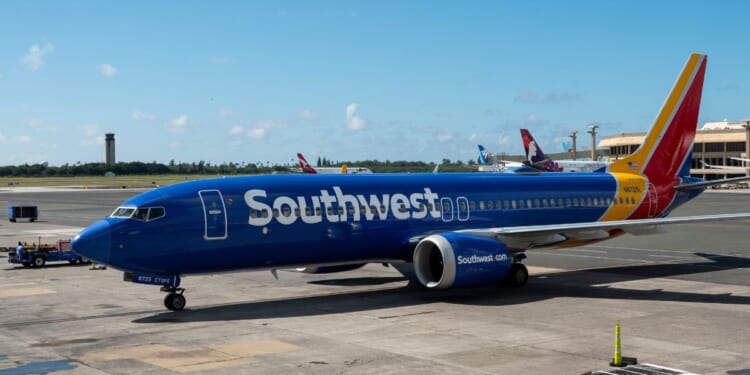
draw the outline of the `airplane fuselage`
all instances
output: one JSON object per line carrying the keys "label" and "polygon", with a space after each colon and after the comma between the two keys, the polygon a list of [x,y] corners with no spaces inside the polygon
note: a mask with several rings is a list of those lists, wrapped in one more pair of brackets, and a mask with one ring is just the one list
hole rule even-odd
{"label": "airplane fuselage", "polygon": [[[671,189],[651,190],[642,176],[604,173],[544,173],[529,175],[464,173],[441,174],[380,174],[353,176],[337,175],[275,175],[222,178],[193,181],[160,188],[135,196],[121,205],[122,214],[108,217],[85,230],[99,235],[98,247],[92,259],[126,271],[145,272],[163,275],[179,275],[251,268],[275,268],[309,264],[340,263],[359,261],[411,260],[414,246],[412,239],[430,234],[469,228],[556,224],[662,216],[689,197],[680,197]],[[152,208],[152,220],[138,218],[126,213],[131,209]]]}

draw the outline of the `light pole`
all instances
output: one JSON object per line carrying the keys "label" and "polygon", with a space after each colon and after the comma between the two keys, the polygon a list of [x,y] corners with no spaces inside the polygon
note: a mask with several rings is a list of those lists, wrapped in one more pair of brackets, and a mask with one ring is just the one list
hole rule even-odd
{"label": "light pole", "polygon": [[592,162],[597,160],[596,153],[596,129],[598,129],[598,125],[593,125],[593,124],[589,126],[590,131],[589,129],[588,133],[590,133],[592,137],[592,143],[591,158]]}
{"label": "light pole", "polygon": [[[745,158],[750,158],[750,120],[745,120],[745,125],[744,123],[743,127],[745,130]],[[750,176],[750,162],[745,161],[745,162],[741,163],[746,167],[745,172],[746,170],[746,176]]]}
{"label": "light pole", "polygon": [[573,157],[572,155],[573,160],[576,160],[576,143],[577,131],[572,131],[571,135],[568,136],[571,138],[572,138],[572,149]]}

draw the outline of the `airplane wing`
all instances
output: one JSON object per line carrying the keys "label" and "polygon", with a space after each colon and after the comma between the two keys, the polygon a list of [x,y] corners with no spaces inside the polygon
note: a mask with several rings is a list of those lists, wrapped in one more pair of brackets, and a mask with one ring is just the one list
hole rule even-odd
{"label": "airplane wing", "polygon": [[663,225],[679,224],[708,221],[750,219],[750,213],[738,213],[734,214],[725,214],[677,217],[627,220],[543,225],[458,230],[458,232],[493,238],[504,243],[512,251],[523,251],[529,249],[551,246],[569,240],[581,240],[604,239],[610,237],[610,231],[619,230],[636,235],[643,235],[664,232]]}
{"label": "airplane wing", "polygon": [[[609,221],[523,226],[488,228],[467,229],[455,231],[457,232],[492,238],[505,244],[510,251],[524,251],[530,249],[548,247],[570,240],[584,240],[605,239],[611,236],[610,231],[618,230],[635,235],[644,235],[664,232],[664,225],[679,224],[708,221],[717,221],[750,219],[750,213],[737,213],[733,214],[724,214],[678,217]],[[421,236],[410,238],[410,244],[415,245],[422,239],[432,233]]]}
{"label": "airplane wing", "polygon": [[[705,160],[700,160],[700,163],[706,168],[718,169],[733,170],[742,170],[742,171],[746,170],[750,167],[732,166],[716,165],[709,164],[704,161]],[[734,158],[730,158],[733,159],[741,160],[743,159]]]}

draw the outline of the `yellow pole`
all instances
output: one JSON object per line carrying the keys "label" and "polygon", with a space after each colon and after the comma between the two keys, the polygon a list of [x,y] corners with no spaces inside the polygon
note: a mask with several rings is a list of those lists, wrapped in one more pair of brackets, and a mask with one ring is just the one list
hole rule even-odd
{"label": "yellow pole", "polygon": [[621,342],[620,335],[620,323],[618,319],[615,326],[615,345],[614,356],[613,360],[612,365],[617,366],[622,366]]}

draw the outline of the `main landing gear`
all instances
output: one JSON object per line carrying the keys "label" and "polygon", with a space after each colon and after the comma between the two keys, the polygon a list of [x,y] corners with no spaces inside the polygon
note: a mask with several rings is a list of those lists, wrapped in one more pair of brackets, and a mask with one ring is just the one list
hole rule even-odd
{"label": "main landing gear", "polygon": [[160,290],[168,293],[164,300],[164,304],[166,308],[172,311],[179,311],[183,309],[186,304],[186,300],[183,294],[185,290],[184,288],[175,287],[171,286],[163,286]]}
{"label": "main landing gear", "polygon": [[526,258],[526,254],[521,253],[513,256],[513,262],[503,283],[507,286],[514,287],[519,287],[523,286],[527,283],[529,275],[528,274],[528,270],[525,265],[520,262]]}

